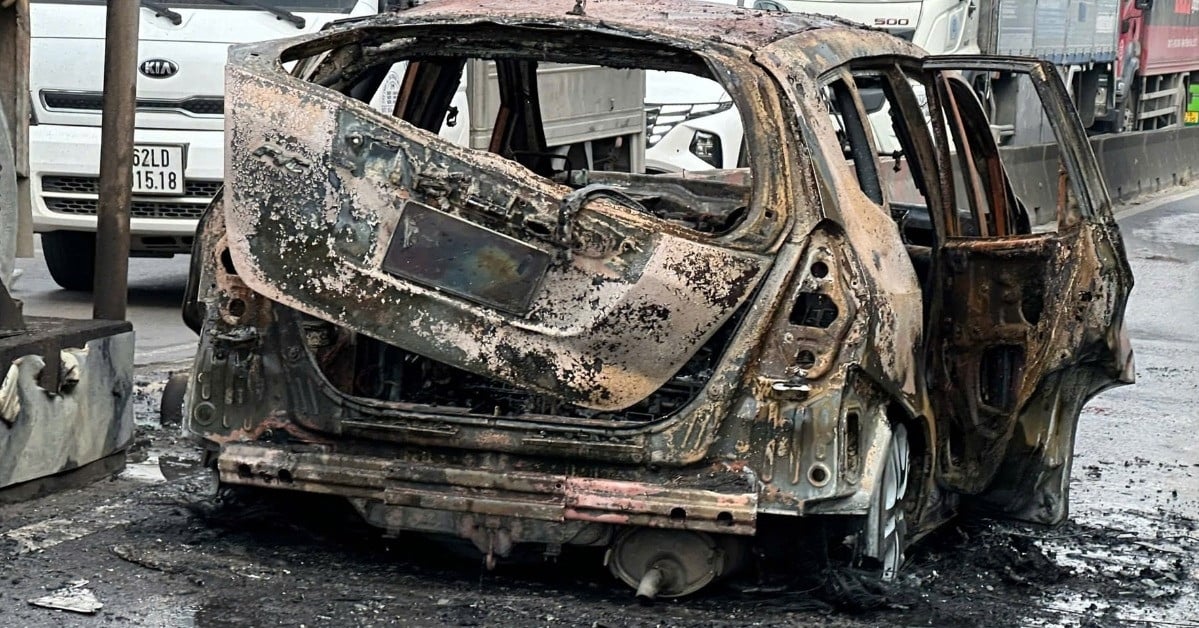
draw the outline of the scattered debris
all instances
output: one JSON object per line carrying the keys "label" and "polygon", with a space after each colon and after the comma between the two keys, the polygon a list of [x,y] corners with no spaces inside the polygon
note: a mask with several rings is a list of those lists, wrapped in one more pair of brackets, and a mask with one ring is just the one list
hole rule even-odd
{"label": "scattered debris", "polygon": [[124,514],[125,509],[118,505],[107,504],[96,508],[91,513],[79,518],[53,518],[40,521],[4,532],[2,537],[13,542],[16,555],[48,549],[63,542],[77,539],[99,531],[129,523],[128,519],[114,515],[115,511]]}
{"label": "scattered debris", "polygon": [[161,473],[167,481],[174,481],[184,476],[191,475],[203,470],[201,456],[195,452],[188,452],[189,455],[161,455],[158,459],[158,466]]}
{"label": "scattered debris", "polygon": [[181,571],[178,566],[171,562],[167,553],[151,548],[123,544],[110,547],[111,553],[121,559],[146,568],[169,573],[177,573]]}
{"label": "scattered debris", "polygon": [[88,580],[74,580],[66,587],[61,588],[50,594],[42,597],[29,600],[30,604],[41,607],[85,614],[94,614],[104,606],[92,591],[84,587],[88,584]]}

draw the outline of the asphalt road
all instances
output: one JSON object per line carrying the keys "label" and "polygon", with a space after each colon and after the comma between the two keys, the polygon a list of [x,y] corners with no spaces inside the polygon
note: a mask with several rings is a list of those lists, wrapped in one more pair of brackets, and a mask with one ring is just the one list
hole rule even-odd
{"label": "asphalt road", "polygon": [[[1071,521],[1054,530],[961,520],[914,548],[899,584],[883,593],[884,604],[854,613],[819,587],[750,585],[712,589],[689,599],[640,608],[594,557],[488,571],[416,536],[386,540],[337,513],[340,502],[302,500],[277,491],[259,501],[215,507],[197,480],[165,480],[154,459],[193,452],[175,429],[157,427],[155,388],[165,365],[139,368],[138,441],[130,467],[115,480],[0,509],[0,626],[535,626],[795,626],[799,625],[1072,626],[1199,626],[1199,402],[1199,191],[1124,210],[1121,223],[1136,282],[1126,317],[1136,356],[1138,384],[1105,392],[1086,406],[1079,427],[1072,477]],[[131,315],[140,332],[139,361],[156,363],[186,355],[193,337],[178,321],[177,306],[184,280],[185,260],[136,260],[131,281]],[[87,297],[56,291],[38,262],[24,261],[27,272],[17,290],[29,312],[88,313]],[[86,590],[103,607],[90,617],[38,607],[29,602],[54,592]]]}
{"label": "asphalt road", "polygon": [[[166,259],[150,258],[135,258],[130,260],[128,314],[136,333],[135,363],[139,366],[161,363],[176,363],[189,359],[195,352],[196,336],[180,320],[180,306],[187,275],[189,255]],[[42,256],[40,240],[35,240],[35,258],[17,259],[16,267],[24,272],[14,287],[14,296],[24,302],[24,313],[34,316],[59,316],[75,318],[89,318],[92,313],[91,293],[63,291],[52,281]]]}
{"label": "asphalt road", "polygon": [[[1149,499],[1168,501],[1190,517],[1199,518],[1199,403],[1199,191],[1123,210],[1118,216],[1127,251],[1134,273],[1135,285],[1126,314],[1126,323],[1132,340],[1136,364],[1137,384],[1104,392],[1085,407],[1076,443],[1077,468],[1132,456],[1131,464],[1113,471],[1118,484],[1078,482],[1073,490],[1080,502],[1113,510],[1135,507]],[[1188,468],[1181,482],[1175,471]]]}

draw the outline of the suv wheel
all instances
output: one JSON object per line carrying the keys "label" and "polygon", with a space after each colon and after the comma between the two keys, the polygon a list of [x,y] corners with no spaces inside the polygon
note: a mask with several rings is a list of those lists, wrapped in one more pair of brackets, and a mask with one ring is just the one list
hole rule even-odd
{"label": "suv wheel", "polygon": [[95,233],[60,231],[42,234],[42,242],[46,264],[53,279],[59,286],[67,290],[78,291],[92,291],[95,269]]}
{"label": "suv wheel", "polygon": [[884,455],[883,470],[867,520],[861,532],[862,548],[872,555],[863,562],[868,571],[875,574],[884,581],[891,581],[896,578],[905,560],[904,552],[907,544],[907,531],[906,512],[910,496],[909,485],[912,457],[906,425],[897,423],[893,426],[887,449]]}
{"label": "suv wheel", "polygon": [[908,496],[908,485],[911,462],[911,454],[906,427],[902,424],[896,424],[893,430],[879,493],[882,524],[879,531],[881,533],[878,541],[881,549],[879,559],[881,563],[883,580],[894,580],[904,562],[904,551],[907,541],[907,529],[905,517],[905,501]]}

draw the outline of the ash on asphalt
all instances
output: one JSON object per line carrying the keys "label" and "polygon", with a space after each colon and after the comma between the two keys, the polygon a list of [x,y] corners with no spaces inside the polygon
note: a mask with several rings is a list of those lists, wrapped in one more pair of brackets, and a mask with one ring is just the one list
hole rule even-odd
{"label": "ash on asphalt", "polygon": [[[1106,392],[1088,404],[1080,422],[1073,473],[1070,521],[1053,529],[961,518],[918,545],[897,584],[873,588],[846,572],[808,571],[788,580],[763,579],[752,567],[736,580],[686,599],[643,607],[634,603],[631,591],[608,575],[596,553],[564,554],[558,561],[503,566],[489,573],[481,563],[420,537],[382,538],[337,501],[270,492],[215,501],[204,478],[188,469],[199,457],[174,428],[159,427],[157,403],[168,373],[143,370],[137,388],[138,433],[129,468],[113,480],[0,509],[0,626],[702,626],[889,625],[980,626],[1199,626],[1199,452],[1195,439],[1199,392],[1199,299],[1199,195],[1151,209],[1138,210],[1120,221],[1137,280],[1127,318],[1137,355],[1138,385]],[[93,616],[33,606],[28,602],[71,587],[86,588],[102,606]]]}
{"label": "ash on asphalt", "polygon": [[[1196,521],[1161,507],[1072,521],[1051,530],[963,518],[919,544],[899,582],[882,586],[849,572],[827,572],[814,567],[782,581],[749,568],[737,578],[685,600],[665,600],[648,607],[635,604],[631,591],[608,575],[599,552],[566,552],[555,561],[506,564],[487,572],[479,558],[421,536],[386,538],[363,523],[342,500],[274,491],[213,492],[205,475],[192,469],[169,480],[152,472],[159,460],[198,460],[197,452],[172,429],[158,426],[156,393],[167,373],[152,373],[138,380],[138,434],[129,470],[114,479],[28,503],[0,508],[0,580],[0,625],[43,626],[79,625],[200,626],[298,625],[315,626],[724,626],[732,624],[783,626],[817,623],[847,626],[890,624],[954,626],[1112,626],[1193,618],[1199,547]],[[31,600],[83,580],[104,606],[92,617],[30,605]],[[1078,465],[1086,476],[1123,462]]]}

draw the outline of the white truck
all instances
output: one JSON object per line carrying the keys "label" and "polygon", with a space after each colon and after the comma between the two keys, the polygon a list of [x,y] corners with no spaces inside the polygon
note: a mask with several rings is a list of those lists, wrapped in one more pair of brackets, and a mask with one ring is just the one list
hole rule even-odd
{"label": "white truck", "polygon": [[[230,44],[264,40],[318,31],[331,20],[378,13],[381,0],[166,0],[141,3],[134,186],[131,214],[131,255],[163,257],[190,252],[197,218],[221,185],[223,166],[223,87],[226,50]],[[34,230],[40,233],[48,269],[58,285],[69,290],[91,290],[93,281],[100,144],[105,8],[104,0],[33,0],[32,9],[31,78],[32,118],[30,154]]]}
{"label": "white truck", "polygon": [[[331,21],[417,5],[415,0],[142,0],[133,199],[131,210],[131,256],[164,257],[191,252],[197,219],[222,184],[224,76],[226,50],[231,44],[273,39],[317,31]],[[101,116],[105,3],[101,0],[34,0],[31,89],[34,117],[31,146],[34,228],[40,233],[47,265],[55,283],[69,290],[91,290],[93,282]],[[546,111],[547,141],[557,166],[603,167],[605,158],[640,168],[644,154],[644,79],[641,71],[617,71],[581,66],[542,67],[538,80],[545,102],[556,102],[554,92],[588,93],[586,110]],[[443,122],[442,133],[465,145],[487,144],[491,130],[479,124],[500,105],[492,64],[470,63],[455,94],[455,115]],[[398,74],[385,68],[378,88],[370,99],[375,106],[390,113],[398,88]]]}
{"label": "white truck", "polygon": [[[555,170],[585,169],[641,172],[645,170],[644,129],[646,74],[644,70],[620,70],[580,64],[538,64],[537,90],[543,103],[554,103],[541,109],[547,154],[543,156]],[[473,58],[465,63],[453,96],[449,113],[441,123],[439,135],[461,146],[485,150],[493,141],[494,121],[501,106],[497,63]],[[384,113],[393,113],[407,63],[402,61],[389,67],[368,102],[374,108]]]}

